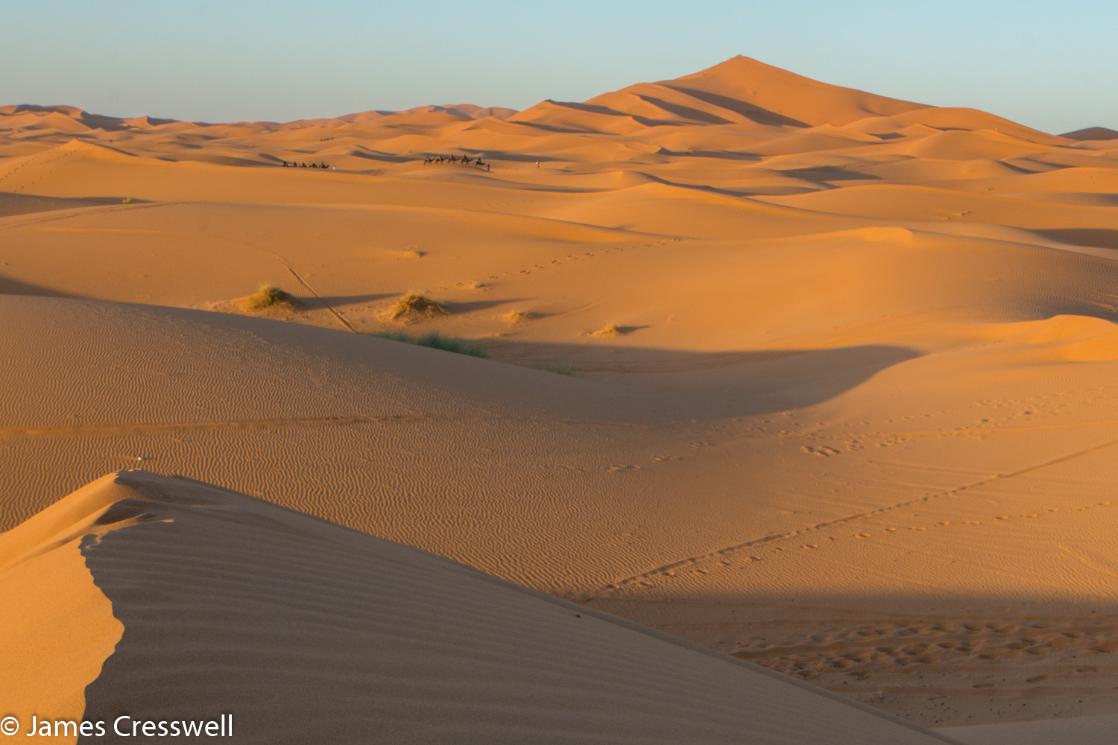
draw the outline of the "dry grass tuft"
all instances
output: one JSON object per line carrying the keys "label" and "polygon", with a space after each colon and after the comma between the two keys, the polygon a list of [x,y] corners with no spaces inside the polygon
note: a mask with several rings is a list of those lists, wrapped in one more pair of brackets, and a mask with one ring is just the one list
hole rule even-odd
{"label": "dry grass tuft", "polygon": [[458,339],[443,336],[437,333],[431,333],[416,337],[399,332],[381,332],[373,335],[389,340],[413,344],[434,349],[481,358],[488,357],[486,350],[482,347],[472,343]]}
{"label": "dry grass tuft", "polygon": [[445,305],[419,294],[407,294],[397,300],[387,313],[387,317],[392,320],[405,322],[447,315],[448,311]]}
{"label": "dry grass tuft", "polygon": [[504,318],[510,325],[517,325],[534,319],[538,317],[538,314],[530,311],[513,311],[506,314]]}
{"label": "dry grass tuft", "polygon": [[278,307],[288,309],[294,309],[297,303],[294,297],[282,289],[269,285],[262,285],[256,292],[244,299],[244,305],[247,309],[257,311]]}
{"label": "dry grass tuft", "polygon": [[626,334],[630,330],[626,327],[620,326],[614,323],[610,323],[592,332],[591,335],[597,337],[614,337]]}

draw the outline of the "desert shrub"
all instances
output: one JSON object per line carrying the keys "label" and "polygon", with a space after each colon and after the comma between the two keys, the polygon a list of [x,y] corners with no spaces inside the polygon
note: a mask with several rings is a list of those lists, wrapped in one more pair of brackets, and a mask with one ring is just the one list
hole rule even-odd
{"label": "desert shrub", "polygon": [[504,318],[510,325],[517,325],[534,319],[538,317],[538,314],[530,311],[522,311],[518,310],[507,313]]}
{"label": "desert shrub", "polygon": [[416,294],[407,294],[397,300],[387,314],[389,319],[401,321],[417,320],[423,318],[430,318],[448,314],[446,306],[422,295]]}
{"label": "desert shrub", "polygon": [[431,348],[481,358],[485,358],[487,354],[484,348],[463,340],[447,337],[434,333],[419,336],[414,342],[418,345]]}
{"label": "desert shrub", "polygon": [[622,335],[627,331],[625,328],[613,323],[610,323],[593,332],[592,335],[598,337],[610,337]]}
{"label": "desert shrub", "polygon": [[487,357],[487,351],[482,347],[462,340],[444,336],[437,333],[430,333],[417,336],[413,336],[399,332],[382,332],[374,335],[382,338],[407,343],[453,353],[466,355],[481,358]]}
{"label": "desert shrub", "polygon": [[287,292],[279,288],[269,285],[262,285],[257,291],[245,299],[245,306],[251,310],[263,310],[277,306],[291,308],[295,307],[295,299]]}

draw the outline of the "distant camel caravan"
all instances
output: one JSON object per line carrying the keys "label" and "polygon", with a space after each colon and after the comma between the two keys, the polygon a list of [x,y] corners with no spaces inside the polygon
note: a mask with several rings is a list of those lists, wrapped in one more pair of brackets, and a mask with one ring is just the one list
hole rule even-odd
{"label": "distant camel caravan", "polygon": [[447,155],[438,154],[434,155],[427,155],[424,159],[424,165],[449,163],[454,165],[473,166],[490,172],[491,166],[489,162],[484,161],[481,156],[473,158],[467,155],[457,156],[453,154]]}
{"label": "distant camel caravan", "polygon": [[282,167],[323,169],[332,170],[336,170],[336,167],[330,166],[323,162],[322,163],[306,162],[289,162],[285,160],[282,163]]}

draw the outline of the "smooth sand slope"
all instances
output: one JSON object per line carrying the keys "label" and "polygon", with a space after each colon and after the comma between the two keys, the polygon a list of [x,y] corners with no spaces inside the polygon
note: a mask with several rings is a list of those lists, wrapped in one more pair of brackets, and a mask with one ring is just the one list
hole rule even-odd
{"label": "smooth sand slope", "polygon": [[[632,625],[416,551],[180,477],[169,478],[139,471],[111,474],[76,492],[0,538],[0,558],[13,565],[0,575],[7,603],[39,607],[42,599],[21,585],[20,574],[44,565],[86,563],[64,589],[84,596],[102,596],[81,606],[68,599],[66,611],[34,630],[39,636],[66,634],[77,621],[88,621],[80,641],[82,666],[96,652],[105,658],[79,704],[69,715],[109,723],[125,712],[135,719],[196,720],[234,713],[234,742],[303,743],[753,743],[919,744],[946,740],[761,669],[650,633]],[[80,702],[88,675],[72,676],[74,662],[49,649],[37,663],[61,674],[56,683]],[[0,682],[5,697],[24,683],[7,654]],[[14,711],[27,721],[39,702],[29,696]],[[25,633],[24,623],[5,618],[5,643],[11,631]],[[19,663],[34,654],[34,649],[13,647]]]}
{"label": "smooth sand slope", "polygon": [[[11,528],[103,473],[131,467],[186,475],[431,552],[795,676],[928,726],[1000,725],[1112,714],[1118,704],[1118,552],[1114,495],[1118,441],[1118,148],[1112,140],[1053,136],[978,110],[932,107],[808,80],[744,57],[686,77],[634,86],[580,103],[545,101],[520,113],[460,105],[297,122],[216,124],[100,117],[70,107],[0,108],[0,480],[10,486],[0,504],[0,528]],[[483,360],[376,337],[385,333],[418,337],[433,333],[488,354]],[[264,283],[284,289],[294,301],[254,311],[243,300]],[[429,297],[444,311],[394,317],[397,300],[410,293]],[[423,161],[447,153],[483,157],[492,169]],[[41,571],[81,579],[74,555]],[[281,161],[324,162],[338,170],[282,168]]]}

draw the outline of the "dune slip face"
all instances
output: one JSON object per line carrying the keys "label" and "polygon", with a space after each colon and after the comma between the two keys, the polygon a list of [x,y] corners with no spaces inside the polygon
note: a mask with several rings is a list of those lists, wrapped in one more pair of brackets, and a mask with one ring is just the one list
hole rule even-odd
{"label": "dune slip face", "polygon": [[[84,709],[69,713],[88,722],[115,722],[126,712],[132,721],[167,722],[233,716],[232,741],[251,743],[522,743],[732,743],[746,738],[756,743],[932,743],[946,740],[765,671],[648,633],[631,624],[530,591],[427,554],[194,481],[132,470],[106,477],[48,509],[54,528],[75,533],[95,588],[105,595],[123,629],[116,647],[84,692]],[[42,515],[4,535],[4,549],[40,538]],[[70,552],[69,544],[40,546],[41,556]],[[6,670],[1,689],[7,698],[19,681]],[[35,619],[58,632],[65,616]],[[107,740],[84,736],[80,742],[117,742],[111,730]],[[138,736],[128,742],[160,742],[162,738]],[[23,626],[9,619],[7,629],[19,633]],[[90,610],[71,611],[88,622]],[[12,589],[10,569],[0,579]]]}
{"label": "dune slip face", "polygon": [[[473,741],[591,737],[712,742],[743,732],[775,742],[809,741],[828,696],[789,708],[805,683],[960,739],[1035,737],[1096,730],[1118,707],[1118,458],[1118,141],[1105,126],[1052,135],[979,109],[933,106],[816,81],[744,56],[686,76],[628,86],[581,101],[544,100],[521,111],[457,103],[289,122],[200,122],[100,115],[70,106],[0,105],[0,521],[3,580],[23,602],[0,609],[23,692],[11,706],[106,713],[132,694],[159,713],[194,714],[194,702],[240,701],[248,723],[281,720],[292,737],[312,732],[266,699],[290,702],[299,672],[333,722],[327,741],[394,726],[458,726]],[[605,612],[799,682],[790,688],[754,671],[600,618]],[[128,473],[75,493],[103,474],[138,469],[185,475],[212,485]],[[421,634],[393,658],[398,626]],[[475,573],[564,599],[556,604]],[[354,691],[377,691],[378,710]],[[203,654],[220,676],[190,661]]]}

